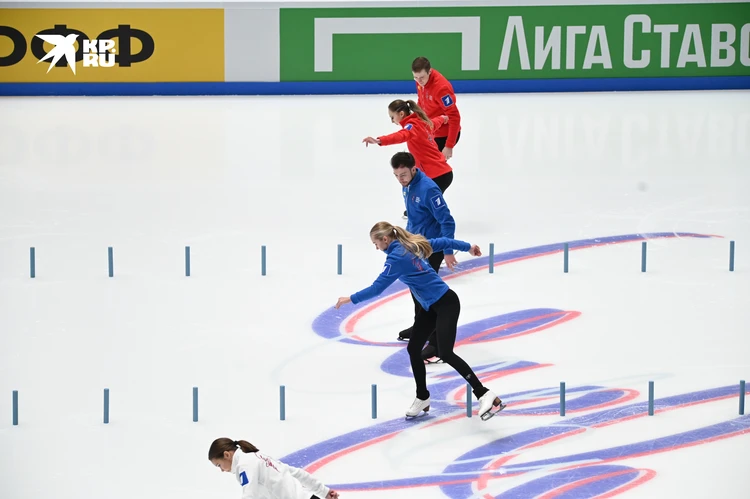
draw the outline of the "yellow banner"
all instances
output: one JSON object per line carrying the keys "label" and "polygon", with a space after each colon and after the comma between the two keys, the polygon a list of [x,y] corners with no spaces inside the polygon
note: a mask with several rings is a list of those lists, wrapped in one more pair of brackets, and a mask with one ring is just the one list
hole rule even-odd
{"label": "yellow banner", "polygon": [[224,13],[222,9],[0,9],[0,82],[224,82]]}

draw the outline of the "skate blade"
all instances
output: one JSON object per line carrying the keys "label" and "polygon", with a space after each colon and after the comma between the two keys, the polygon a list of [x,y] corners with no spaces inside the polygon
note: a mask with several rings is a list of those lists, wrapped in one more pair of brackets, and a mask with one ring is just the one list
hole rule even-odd
{"label": "skate blade", "polygon": [[492,409],[480,416],[483,421],[487,421],[496,415],[507,406],[501,402],[500,399],[496,399],[495,403]]}
{"label": "skate blade", "polygon": [[425,407],[420,413],[415,416],[405,415],[406,420],[410,420],[425,416],[427,415],[430,408],[430,406]]}

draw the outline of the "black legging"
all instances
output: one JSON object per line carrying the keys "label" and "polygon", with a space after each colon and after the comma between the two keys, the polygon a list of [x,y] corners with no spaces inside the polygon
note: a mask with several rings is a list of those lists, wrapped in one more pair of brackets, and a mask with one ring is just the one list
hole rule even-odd
{"label": "black legging", "polygon": [[426,311],[419,305],[416,319],[407,348],[413,373],[417,388],[416,395],[420,400],[426,400],[430,395],[426,385],[426,368],[421,356],[421,352],[428,337],[435,330],[441,359],[452,367],[471,385],[473,392],[478,399],[488,391],[479,380],[469,365],[453,351],[457,332],[457,325],[460,312],[460,302],[456,293],[450,289]]}
{"label": "black legging", "polygon": [[[445,147],[447,140],[448,136],[444,137],[436,137],[434,140],[440,151],[442,152]],[[456,141],[456,145],[458,143],[461,135],[461,134],[460,130],[457,135]]]}
{"label": "black legging", "polygon": [[[451,184],[453,179],[453,172],[451,171],[447,173],[432,179],[438,186],[443,194]],[[442,152],[445,146],[448,137],[439,137],[434,139],[438,149]],[[460,131],[457,136],[456,143],[458,143],[461,133]]]}
{"label": "black legging", "polygon": [[[438,186],[443,194],[451,184],[453,179],[453,172],[451,171],[447,173],[432,179]],[[434,139],[435,142],[439,150],[442,152],[445,146],[448,137],[439,137]],[[456,143],[458,143],[461,134],[460,130],[457,136]]]}
{"label": "black legging", "polygon": [[453,171],[449,171],[449,172],[439,176],[432,179],[437,185],[440,189],[443,194],[451,184],[453,179]]}
{"label": "black legging", "polygon": [[[430,266],[435,270],[436,274],[439,270],[444,258],[444,252],[435,252],[430,255],[427,260]],[[432,334],[429,335],[427,340],[431,346],[435,347],[440,357],[440,350],[436,338],[436,334],[433,329]],[[412,293],[412,298],[415,305],[415,314],[414,325],[412,325],[412,336],[418,315],[422,307]]]}

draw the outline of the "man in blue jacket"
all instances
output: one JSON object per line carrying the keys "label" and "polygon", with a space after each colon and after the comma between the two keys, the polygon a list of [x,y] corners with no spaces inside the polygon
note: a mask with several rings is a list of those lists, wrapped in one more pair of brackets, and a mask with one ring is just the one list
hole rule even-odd
{"label": "man in blue jacket", "polygon": [[[455,231],[455,222],[445,201],[442,192],[436,183],[417,168],[414,156],[407,152],[398,152],[391,159],[391,165],[394,173],[402,188],[408,219],[406,230],[412,233],[421,235],[428,239],[443,238],[454,239]],[[449,269],[453,269],[457,262],[451,248],[447,250],[433,253],[428,259],[430,265],[437,273],[444,258]],[[423,359],[427,361],[439,355],[434,331],[422,353]],[[399,333],[399,340],[408,341],[411,335],[413,325]],[[417,300],[412,296],[414,300],[416,315]]]}

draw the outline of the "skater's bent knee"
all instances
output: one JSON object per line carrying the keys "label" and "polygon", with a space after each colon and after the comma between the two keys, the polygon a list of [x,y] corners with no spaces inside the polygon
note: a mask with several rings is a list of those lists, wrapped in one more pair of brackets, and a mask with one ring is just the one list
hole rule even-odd
{"label": "skater's bent knee", "polygon": [[446,363],[450,364],[454,359],[458,358],[455,353],[451,350],[445,353],[441,350],[438,350],[438,355],[442,361],[443,360]]}

